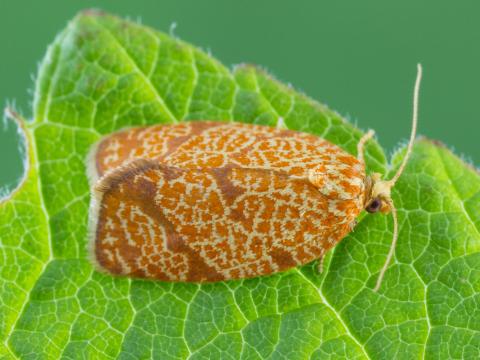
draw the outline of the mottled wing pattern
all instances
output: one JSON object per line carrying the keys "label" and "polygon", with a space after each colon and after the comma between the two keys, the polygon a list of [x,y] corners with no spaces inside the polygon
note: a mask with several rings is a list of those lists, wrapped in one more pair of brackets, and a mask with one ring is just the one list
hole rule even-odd
{"label": "mottled wing pattern", "polygon": [[153,158],[160,161],[167,155],[175,151],[184,142],[194,137],[208,128],[221,125],[221,123],[211,122],[184,122],[174,125],[157,125],[146,127],[137,127],[119,131],[104,138],[92,148],[89,160],[94,164],[89,164],[92,169],[90,176],[94,182],[108,171],[117,168],[127,162],[136,158]]}
{"label": "mottled wing pattern", "polygon": [[316,259],[349,231],[349,223],[337,224],[338,218],[328,210],[329,200],[323,195],[306,179],[293,179],[285,174],[269,170],[232,168],[200,169],[177,168],[150,160],[137,160],[117,172],[102,179],[98,185],[99,197],[98,221],[96,225],[97,244],[95,251],[97,262],[112,273],[172,281],[192,281],[196,282],[246,278],[278,272]]}
{"label": "mottled wing pattern", "polygon": [[356,159],[329,142],[308,134],[259,126],[235,123],[193,122],[173,125],[129,129],[106,137],[98,144],[94,156],[96,173],[102,177],[97,184],[91,215],[94,253],[99,265],[113,273],[175,281],[213,281],[265,275],[306,263],[319,257],[348,233],[353,222],[363,207],[365,169]]}

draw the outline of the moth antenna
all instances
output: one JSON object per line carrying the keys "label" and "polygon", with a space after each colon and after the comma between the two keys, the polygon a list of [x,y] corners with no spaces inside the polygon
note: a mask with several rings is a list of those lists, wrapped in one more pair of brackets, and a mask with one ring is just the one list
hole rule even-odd
{"label": "moth antenna", "polygon": [[418,111],[419,95],[420,85],[422,77],[422,68],[421,64],[417,64],[417,75],[414,89],[413,104],[413,108],[412,127],[411,134],[407,149],[407,152],[400,167],[397,172],[393,177],[393,178],[388,181],[391,187],[393,186],[401,175],[410,157],[413,147],[414,142],[416,135],[418,115]]}
{"label": "moth antenna", "polygon": [[376,286],[375,284],[374,291],[376,292],[378,291],[380,287],[386,271],[392,258],[395,251],[395,249],[398,237],[398,222],[397,211],[392,201],[390,204],[392,212],[393,222],[394,227],[393,230],[393,237],[389,252],[386,259],[384,264],[377,279]]}
{"label": "moth antenna", "polygon": [[362,136],[357,145],[357,158],[365,167],[364,152],[364,147],[367,141],[368,141],[375,135],[374,131],[370,129],[367,133]]}
{"label": "moth antenna", "polygon": [[[413,105],[412,128],[409,142],[407,147],[407,151],[399,168],[395,175],[389,180],[384,183],[389,189],[394,186],[394,185],[401,175],[411,155],[416,135],[418,116],[419,93],[422,76],[422,68],[421,64],[417,64],[417,74],[414,88],[413,101]],[[392,212],[393,222],[394,226],[393,233],[393,237],[389,252],[375,284],[374,291],[377,292],[380,287],[386,271],[393,256],[398,238],[398,220],[397,211],[392,200],[389,196],[388,201],[388,205]]]}

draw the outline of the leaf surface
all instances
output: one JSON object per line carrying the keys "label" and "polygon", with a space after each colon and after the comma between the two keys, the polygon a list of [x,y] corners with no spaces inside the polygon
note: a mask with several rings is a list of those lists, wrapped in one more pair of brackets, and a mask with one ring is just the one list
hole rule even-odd
{"label": "leaf surface", "polygon": [[[89,193],[84,160],[91,144],[107,133],[129,126],[206,119],[274,125],[281,116],[289,128],[309,132],[325,138],[354,154],[362,132],[331,110],[278,81],[257,67],[242,64],[231,71],[206,53],[186,43],[146,27],[102,13],[87,11],[74,18],[49,48],[38,75],[35,94],[33,121],[24,124],[30,164],[22,187],[0,205],[0,354],[7,358],[234,359],[301,359],[480,358],[480,175],[445,148],[425,139],[417,142],[412,158],[393,193],[400,219],[400,236],[396,253],[379,293],[372,290],[392,238],[390,216],[364,216],[354,231],[328,255],[321,276],[316,271],[316,263],[269,277],[204,285],[168,283],[117,278],[96,272],[89,262],[86,248]],[[368,171],[388,172],[385,154],[375,141],[367,146]],[[396,169],[405,151],[398,152],[391,161]]]}

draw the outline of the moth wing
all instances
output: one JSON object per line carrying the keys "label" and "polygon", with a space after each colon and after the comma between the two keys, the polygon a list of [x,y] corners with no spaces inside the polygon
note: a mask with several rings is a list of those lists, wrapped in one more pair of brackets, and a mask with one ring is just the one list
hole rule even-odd
{"label": "moth wing", "polygon": [[263,169],[250,169],[230,167],[197,169],[176,167],[150,160],[138,159],[108,173],[96,183],[90,216],[92,253],[100,267],[112,273],[172,281],[192,281],[197,282],[226,280],[266,275],[306,263],[319,257],[349,231],[349,219],[340,219],[331,211],[332,201],[324,195],[306,179],[294,178],[280,172]]}
{"label": "moth wing", "polygon": [[103,137],[92,146],[86,160],[87,172],[92,187],[97,180],[109,171],[111,171],[137,158],[154,158],[159,161],[169,154],[174,151],[185,142],[208,129],[221,126],[222,122],[200,121],[194,122],[184,122],[177,124],[160,124],[151,126],[135,127],[123,129]]}

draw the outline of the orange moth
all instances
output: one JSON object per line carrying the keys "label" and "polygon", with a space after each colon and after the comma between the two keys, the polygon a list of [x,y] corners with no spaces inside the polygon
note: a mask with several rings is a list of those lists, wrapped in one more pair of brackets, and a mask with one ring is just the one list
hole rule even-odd
{"label": "orange moth", "polygon": [[176,124],[131,128],[105,136],[92,149],[87,163],[92,189],[89,223],[91,255],[97,267],[112,274],[179,282],[209,282],[256,277],[275,273],[319,259],[351,231],[361,211],[393,213],[393,242],[375,286],[377,291],[392,257],[398,236],[398,223],[396,211],[390,193],[409,159],[416,133],[419,85],[422,76],[419,64],[415,87],[412,131],[406,154],[396,175],[391,180],[382,180],[377,172],[367,176],[364,161],[364,145],[374,135],[371,130],[358,142],[358,159],[352,156],[330,142],[309,134],[285,129],[280,118],[277,128],[231,122],[193,121]]}

